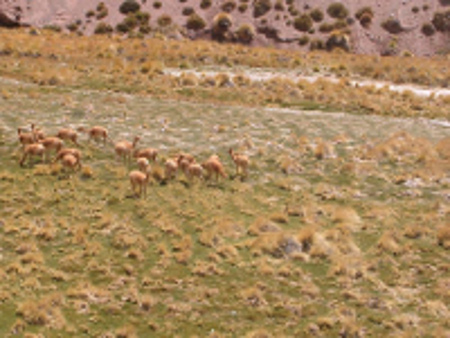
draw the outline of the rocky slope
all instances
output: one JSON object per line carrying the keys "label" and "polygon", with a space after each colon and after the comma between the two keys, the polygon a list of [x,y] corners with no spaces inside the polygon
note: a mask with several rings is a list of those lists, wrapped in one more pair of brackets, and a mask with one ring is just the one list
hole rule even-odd
{"label": "rocky slope", "polygon": [[313,49],[332,49],[335,45],[356,53],[390,55],[406,53],[421,56],[428,56],[442,53],[447,54],[450,50],[450,1],[446,0],[345,0],[337,2],[330,0],[226,0],[219,1],[203,0],[108,0],[101,1],[83,0],[0,0],[0,25],[10,27],[23,25],[73,31],[81,34],[108,33],[115,32],[122,34],[147,36],[158,32],[179,38],[184,37],[195,39],[202,38],[243,43],[255,46],[268,45],[283,48],[304,50]]}

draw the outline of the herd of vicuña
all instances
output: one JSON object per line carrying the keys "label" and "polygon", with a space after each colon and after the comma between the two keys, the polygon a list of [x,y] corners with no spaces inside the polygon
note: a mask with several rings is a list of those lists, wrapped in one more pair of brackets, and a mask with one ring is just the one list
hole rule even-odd
{"label": "herd of vicu\u00f1a", "polygon": [[[153,174],[152,165],[157,163],[159,153],[158,149],[149,147],[145,148],[136,148],[141,137],[135,136],[132,142],[124,140],[115,143],[110,139],[107,128],[96,126],[90,128],[80,127],[76,130],[71,128],[62,128],[53,136],[46,136],[42,130],[31,124],[31,129],[25,132],[23,128],[18,128],[18,139],[22,147],[22,155],[19,162],[20,166],[24,166],[27,160],[31,164],[34,158],[38,157],[40,162],[54,164],[59,162],[65,171],[74,172],[82,168],[82,151],[77,148],[66,147],[65,143],[70,142],[71,146],[83,147],[78,141],[78,131],[88,135],[87,143],[90,144],[91,140],[102,142],[105,147],[107,142],[112,144],[116,158],[128,166],[134,161],[136,168],[129,173],[129,178],[133,194],[140,196],[146,196],[147,187]],[[181,153],[162,161],[164,173],[159,175],[160,181],[167,182],[176,178],[180,171],[191,184],[197,180],[207,180],[214,178],[217,183],[220,177],[228,177],[218,154],[211,155],[206,161],[199,163],[193,155],[186,153]],[[231,147],[228,152],[235,166],[236,176],[247,177],[250,160],[247,155],[235,153]],[[49,158],[54,154],[53,160]]]}

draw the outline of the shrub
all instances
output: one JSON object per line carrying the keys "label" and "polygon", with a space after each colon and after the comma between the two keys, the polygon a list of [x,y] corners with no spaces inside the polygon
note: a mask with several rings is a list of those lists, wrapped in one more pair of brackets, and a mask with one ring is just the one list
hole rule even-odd
{"label": "shrub", "polygon": [[304,46],[308,44],[310,40],[308,36],[307,35],[303,35],[303,36],[299,38],[298,42],[300,46]]}
{"label": "shrub", "polygon": [[310,42],[310,50],[321,50],[325,49],[325,45],[323,41],[319,39],[315,39]]}
{"label": "shrub", "polygon": [[113,32],[113,30],[112,26],[104,22],[99,22],[96,27],[94,31],[94,34],[108,34]]}
{"label": "shrub", "polygon": [[313,22],[310,16],[306,14],[302,14],[301,16],[297,17],[294,21],[294,28],[300,31],[305,32],[309,31],[312,27],[313,26]]}
{"label": "shrub", "polygon": [[248,44],[252,42],[255,36],[255,30],[253,26],[249,24],[244,24],[239,27],[235,33],[238,41],[245,44]]}
{"label": "shrub", "polygon": [[339,30],[347,27],[348,25],[346,20],[336,20],[334,24],[333,23],[334,30]]}
{"label": "shrub", "polygon": [[237,6],[235,1],[226,1],[221,7],[221,8],[224,12],[231,13],[236,7]]}
{"label": "shrub", "polygon": [[314,22],[321,22],[324,18],[324,13],[319,8],[315,8],[310,12],[310,16]]}
{"label": "shrub", "polygon": [[292,6],[289,6],[288,10],[291,16],[294,17],[298,16],[299,14],[299,12],[295,6],[291,5]]}
{"label": "shrub", "polygon": [[66,26],[66,27],[69,31],[73,32],[77,31],[77,30],[79,26],[77,23],[71,23]]}
{"label": "shrub", "polygon": [[386,20],[381,24],[382,28],[392,34],[398,34],[402,32],[403,30],[400,23],[397,19],[391,18],[390,18]]}
{"label": "shrub", "polygon": [[421,10],[416,6],[413,6],[415,7],[411,7],[413,8],[411,9],[413,13],[417,13]]}
{"label": "shrub", "polygon": [[272,6],[271,1],[269,0],[257,0],[254,2],[253,15],[256,18],[258,18],[265,15],[265,14],[271,10]]}
{"label": "shrub", "polygon": [[244,3],[245,4],[240,4],[238,7],[238,11],[241,13],[243,13],[247,10],[248,6],[248,5]]}
{"label": "shrub", "polygon": [[105,18],[108,14],[108,9],[105,4],[104,2],[101,2],[97,5],[96,10],[97,11],[96,18],[99,20]]}
{"label": "shrub", "polygon": [[432,23],[436,30],[442,32],[450,32],[450,10],[445,11],[447,12],[439,12],[435,13],[433,19],[432,18]]}
{"label": "shrub", "polygon": [[162,7],[162,3],[159,1],[157,1],[153,3],[153,7],[156,9],[158,9]]}
{"label": "shrub", "polygon": [[157,19],[158,26],[159,25],[161,27],[166,27],[172,24],[172,19],[169,15],[165,14],[161,16]]}
{"label": "shrub", "polygon": [[330,17],[339,19],[343,19],[347,17],[348,15],[348,11],[346,7],[343,4],[335,2],[335,3],[330,4],[327,9],[327,12]]}
{"label": "shrub", "polygon": [[192,13],[187,20],[186,27],[189,29],[196,31],[205,28],[206,24],[202,17],[195,13]]}
{"label": "shrub", "polygon": [[57,32],[61,32],[61,30],[62,30],[60,26],[53,24],[49,25],[47,25],[43,27],[43,29],[52,31]]}
{"label": "shrub", "polygon": [[274,6],[274,9],[278,11],[284,11],[285,8],[282,0],[277,0]]}
{"label": "shrub", "polygon": [[364,13],[359,20],[360,24],[365,28],[368,28],[370,26],[373,17],[369,14],[368,13]]}
{"label": "shrub", "polygon": [[334,25],[329,23],[324,23],[319,26],[319,31],[323,33],[328,33],[332,31],[333,31],[334,27]]}
{"label": "shrub", "polygon": [[230,15],[226,13],[223,12],[218,14],[214,17],[212,25],[213,25],[212,30],[212,38],[221,41],[225,39],[228,32],[232,25],[232,19]]}
{"label": "shrub", "polygon": [[210,6],[211,8],[212,2],[211,0],[202,0],[200,4],[200,7],[203,9],[208,9]]}
{"label": "shrub", "polygon": [[90,11],[86,12],[86,18],[90,18],[95,16],[95,12],[92,10],[88,10]]}
{"label": "shrub", "polygon": [[330,35],[330,36],[327,40],[325,45],[327,50],[330,51],[336,48],[343,50],[348,52],[350,49],[350,45],[348,36],[344,34],[338,33],[334,33]]}
{"label": "shrub", "polygon": [[435,34],[435,29],[433,25],[429,23],[426,23],[422,25],[421,31],[422,33],[427,36],[431,36]]}
{"label": "shrub", "polygon": [[142,25],[148,25],[150,18],[150,14],[147,12],[143,12],[139,11],[135,13],[134,16],[139,24]]}
{"label": "shrub", "polygon": [[370,8],[372,7],[363,7],[356,12],[355,16],[359,21],[361,25],[365,28],[367,28],[370,24],[372,21],[374,14],[372,9]]}
{"label": "shrub", "polygon": [[119,9],[120,13],[124,14],[133,13],[134,13],[140,10],[140,4],[134,0],[126,0],[120,5]]}
{"label": "shrub", "polygon": [[182,15],[187,16],[189,16],[194,13],[194,9],[191,7],[185,7],[184,9],[183,7],[182,14]]}

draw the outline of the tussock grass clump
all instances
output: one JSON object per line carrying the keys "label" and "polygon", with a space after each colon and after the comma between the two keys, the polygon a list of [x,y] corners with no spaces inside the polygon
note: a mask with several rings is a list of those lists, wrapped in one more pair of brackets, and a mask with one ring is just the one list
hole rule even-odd
{"label": "tussock grass clump", "polygon": [[251,235],[258,235],[262,233],[271,232],[280,232],[281,228],[275,223],[262,217],[256,219],[248,229],[248,233]]}
{"label": "tussock grass clump", "polygon": [[438,245],[442,246],[446,249],[450,249],[450,224],[446,224],[448,225],[443,226],[438,229],[436,237],[437,237],[437,239]]}
{"label": "tussock grass clump", "polygon": [[391,231],[385,231],[382,235],[377,243],[377,245],[378,249],[382,252],[386,252],[394,255],[398,255],[402,253],[404,251],[402,246],[401,245],[398,240],[398,236],[393,232]]}

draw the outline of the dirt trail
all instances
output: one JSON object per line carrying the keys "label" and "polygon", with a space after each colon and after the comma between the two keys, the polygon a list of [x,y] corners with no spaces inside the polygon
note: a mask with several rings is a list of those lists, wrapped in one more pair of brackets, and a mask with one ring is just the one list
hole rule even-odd
{"label": "dirt trail", "polygon": [[[218,74],[228,74],[232,80],[233,77],[237,75],[242,75],[247,77],[253,81],[267,81],[271,79],[278,78],[290,80],[294,81],[305,80],[313,83],[320,79],[336,83],[340,82],[342,78],[331,76],[322,76],[318,75],[312,76],[297,74],[294,72],[287,72],[277,73],[272,71],[260,70],[219,71],[207,70],[186,70],[170,68],[166,68],[164,71],[165,74],[176,76],[180,76],[184,73],[192,73],[199,77],[204,76],[214,76]],[[386,88],[394,92],[402,93],[407,91],[421,97],[429,97],[430,95],[439,96],[450,96],[450,89],[444,88],[439,88],[423,87],[412,84],[396,84],[382,81],[368,80],[357,80],[353,79],[349,80],[350,84],[355,87],[360,86],[374,86],[377,88]]]}

